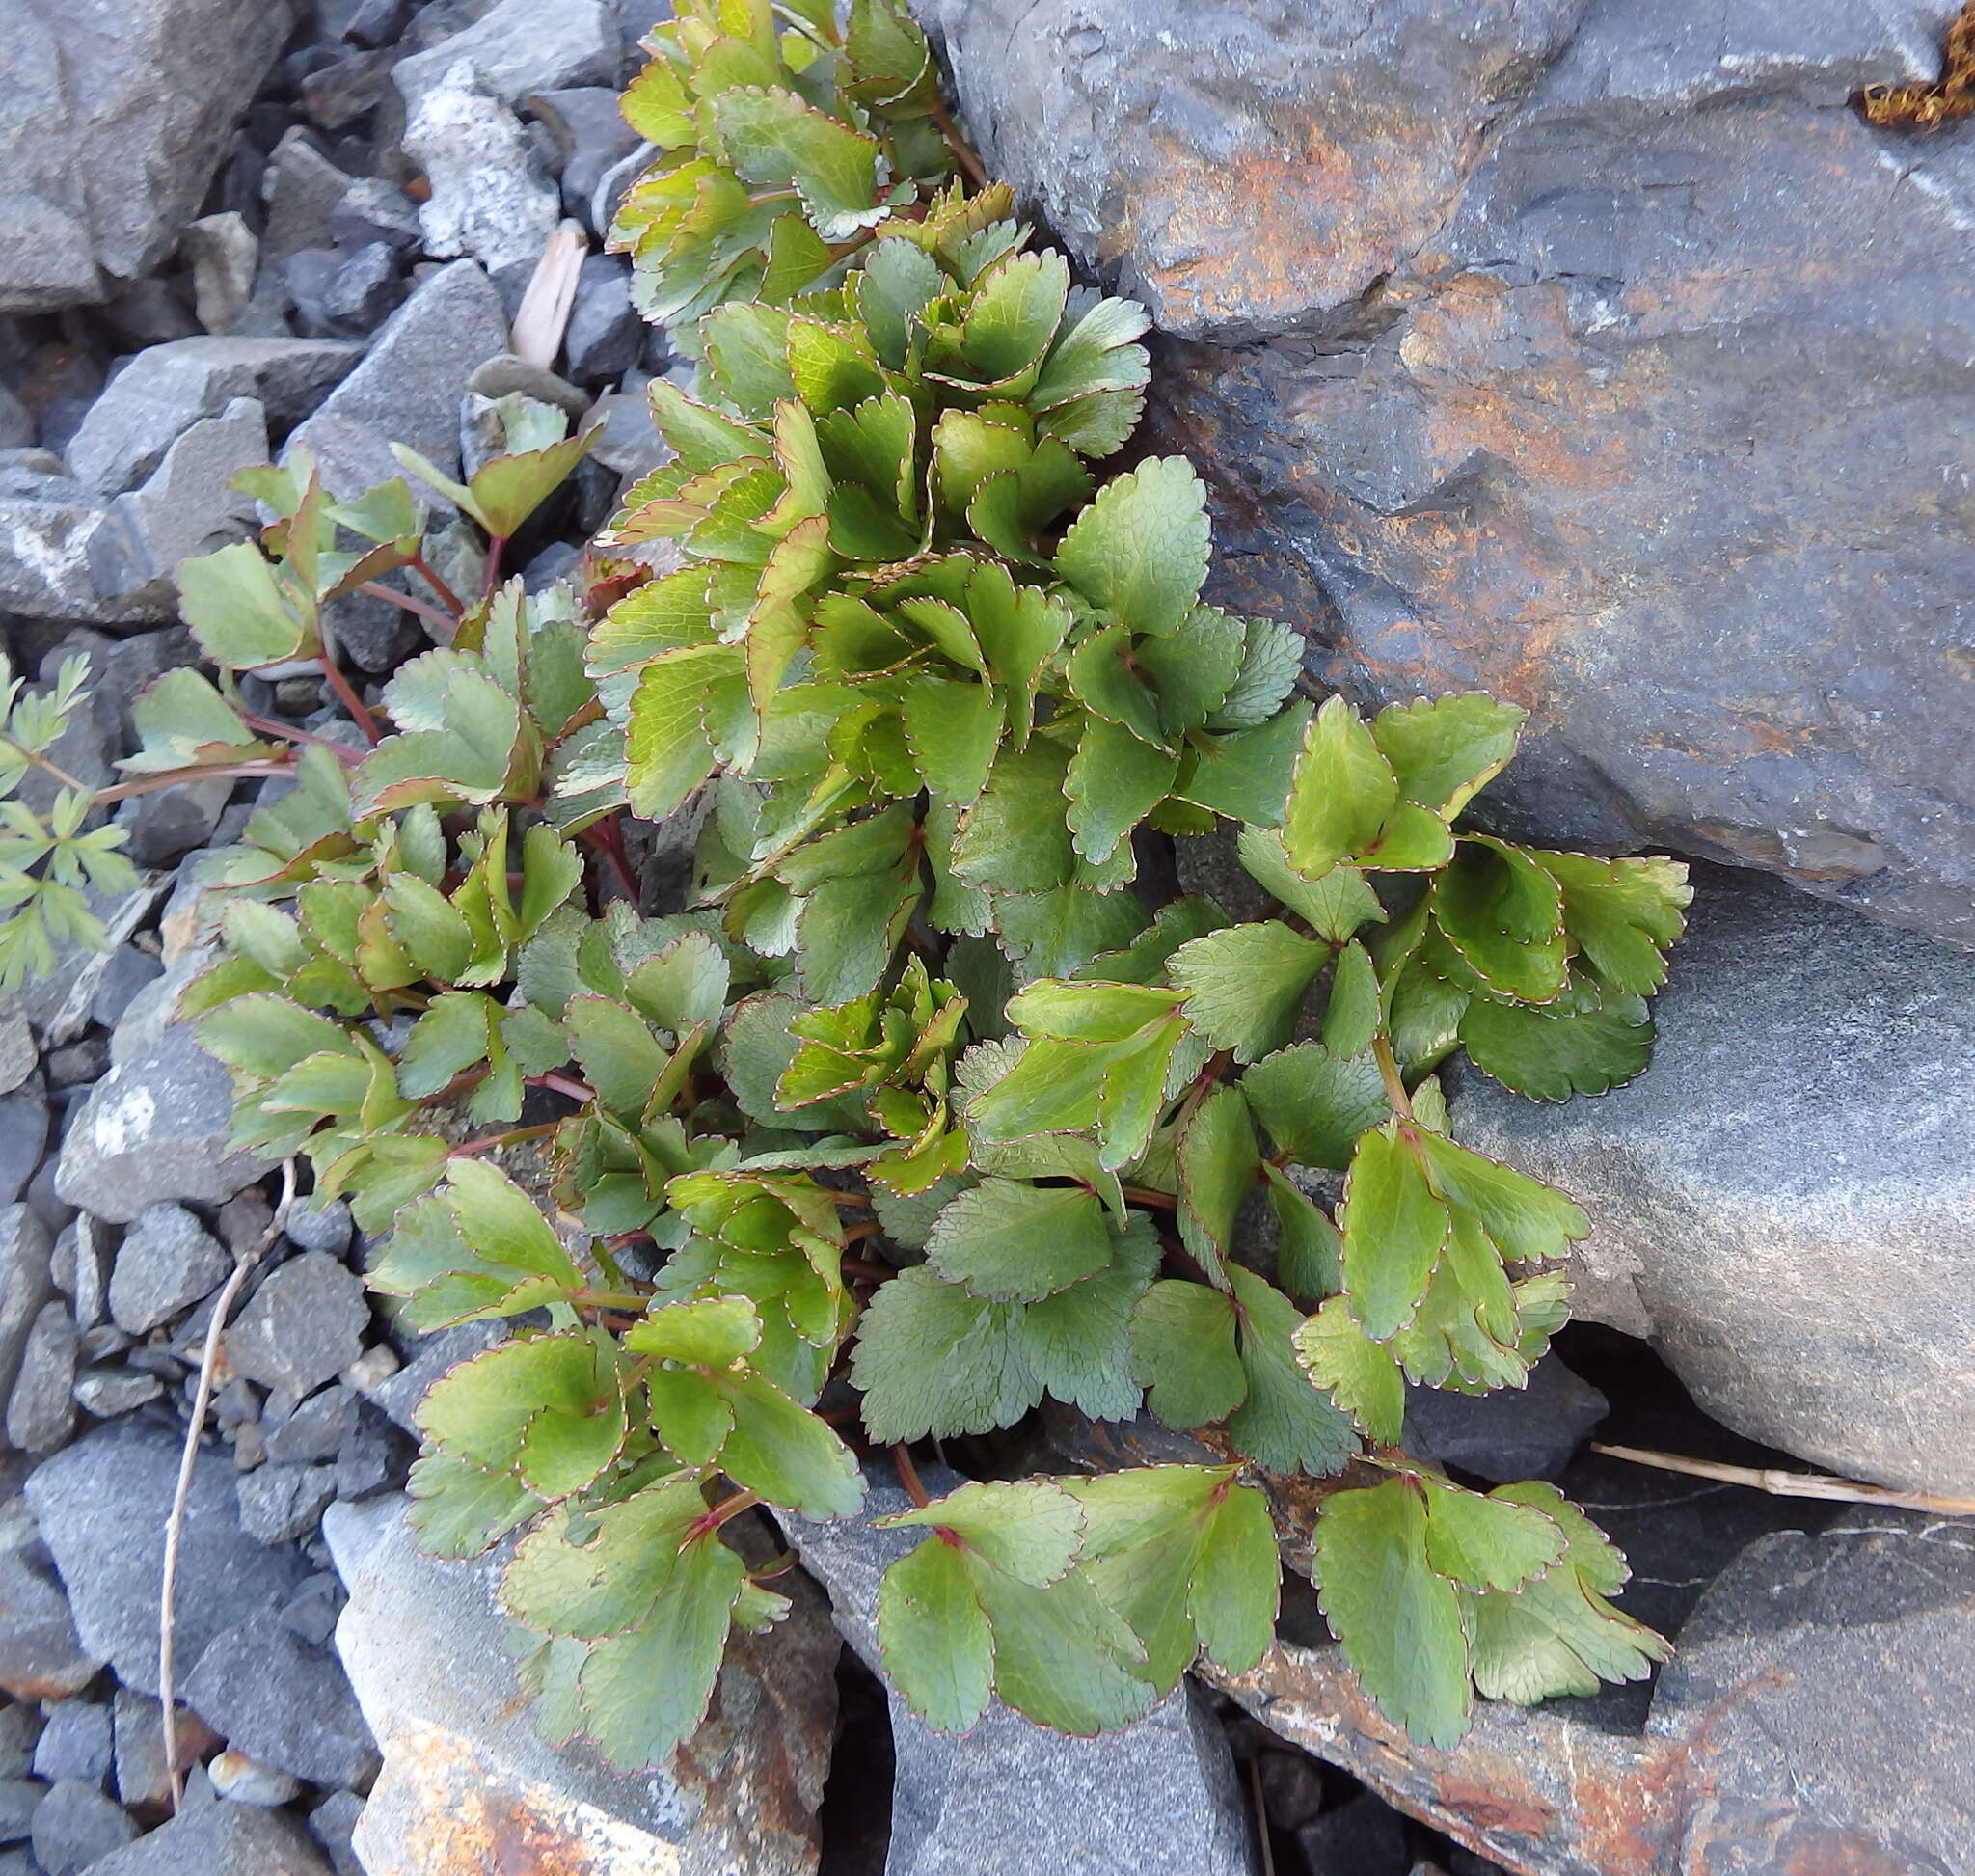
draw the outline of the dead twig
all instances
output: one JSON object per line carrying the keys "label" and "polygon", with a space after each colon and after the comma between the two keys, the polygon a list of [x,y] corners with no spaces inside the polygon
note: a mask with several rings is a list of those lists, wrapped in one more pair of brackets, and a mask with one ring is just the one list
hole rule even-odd
{"label": "dead twig", "polygon": [[183,1777],[176,1750],[174,1642],[174,1619],[178,1555],[201,1435],[209,1408],[221,1341],[228,1317],[248,1274],[283,1231],[296,1196],[297,1165],[292,1157],[282,1166],[282,1192],[269,1225],[254,1248],[236,1256],[232,1270],[218,1296],[203,1346],[195,1398],[182,1449],[173,1503],[165,1530],[159,1622],[159,1681],[163,1744],[175,1815],[183,1800]]}
{"label": "dead twig", "polygon": [[566,219],[551,233],[519,306],[511,332],[510,346],[515,355],[545,369],[553,367],[572,311],[582,263],[587,252],[587,240],[581,223]]}
{"label": "dead twig", "polygon": [[1975,1500],[1914,1492],[1815,1474],[1801,1474],[1774,1468],[1755,1468],[1690,1458],[1640,1449],[1591,1442],[1589,1451],[1657,1469],[1750,1487],[1772,1495],[1816,1500],[1894,1507],[1952,1517],[1975,1517]]}

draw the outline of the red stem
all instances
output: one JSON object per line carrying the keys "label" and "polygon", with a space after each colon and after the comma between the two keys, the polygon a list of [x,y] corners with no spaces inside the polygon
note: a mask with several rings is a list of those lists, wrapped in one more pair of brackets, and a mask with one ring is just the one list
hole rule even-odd
{"label": "red stem", "polygon": [[496,535],[490,538],[482,587],[482,599],[492,594],[499,584],[503,554],[508,537]]}
{"label": "red stem", "polygon": [[931,1501],[912,1461],[906,1443],[891,1445],[890,1451],[901,1483],[917,1508],[925,1508]]}
{"label": "red stem", "polygon": [[326,619],[319,619],[317,628],[320,647],[320,661],[326,679],[368,743],[374,747],[383,739],[376,720],[340,669],[338,660],[337,647]]}
{"label": "red stem", "polygon": [[444,635],[445,641],[449,642],[456,629],[456,619],[438,609],[394,590],[377,582],[365,582],[355,589],[371,597],[383,600],[414,614]]}
{"label": "red stem", "polygon": [[587,1102],[595,1099],[595,1091],[585,1083],[557,1072],[552,1072],[542,1074],[526,1077],[528,1084],[560,1093],[581,1102]]}
{"label": "red stem", "polygon": [[641,895],[638,883],[624,846],[621,827],[613,817],[585,829],[581,836],[609,861],[624,893],[635,909]]}
{"label": "red stem", "polygon": [[419,574],[432,587],[455,620],[464,615],[465,606],[453,589],[430,565],[421,553],[409,562],[410,568]]}

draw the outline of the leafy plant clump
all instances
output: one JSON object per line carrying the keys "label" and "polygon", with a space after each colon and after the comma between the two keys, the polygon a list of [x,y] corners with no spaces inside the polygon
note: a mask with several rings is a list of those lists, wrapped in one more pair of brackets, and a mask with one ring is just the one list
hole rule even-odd
{"label": "leafy plant clump", "polygon": [[[1011,1427],[1045,1400],[1199,1433],[1202,1461],[1054,1479],[982,1479],[891,1521],[925,1534],[883,1580],[879,1629],[891,1679],[933,1726],[964,1729],[995,1696],[1042,1725],[1089,1735],[1142,1715],[1203,1652],[1229,1672],[1252,1668],[1272,1638],[1280,1581],[1270,1475],[1321,1480],[1313,1563],[1324,1612],[1373,1700],[1422,1742],[1452,1744],[1480,1695],[1528,1702],[1645,1674],[1665,1645],[1608,1603],[1626,1567],[1586,1517],[1542,1482],[1474,1492],[1401,1448],[1407,1387],[1519,1387],[1568,1312],[1560,1261],[1588,1224],[1570,1198],[1455,1141],[1437,1072],[1458,1050],[1509,1088],[1546,1101],[1607,1090],[1646,1065],[1653,992],[1690,894],[1676,864],[1540,852],[1459,827],[1462,809],[1513,756],[1523,713],[1474,693],[1359,712],[1301,695],[1296,634],[1201,603],[1210,545],[1203,484],[1177,457],[1102,475],[1136,425],[1149,371],[1139,309],[1075,285],[953,132],[925,41],[891,0],[855,0],[842,34],[824,0],[690,0],[662,28],[624,109],[662,153],[618,218],[646,307],[698,361],[695,389],[651,388],[672,462],[636,486],[574,588],[498,585],[465,607],[430,578],[445,639],[384,686],[374,747],[274,740],[230,673],[309,656],[335,669],[325,601],[424,559],[407,486],[332,503],[303,459],[256,480],[273,525],[184,572],[185,613],[225,677],[171,672],[141,704],[143,775],[282,774],[215,874],[223,953],[181,1000],[238,1084],[237,1144],[308,1161],[381,1246],[370,1280],[417,1328],[516,1318],[510,1338],[448,1373],[422,1402],[414,1519],[427,1549],[463,1558],[517,1532],[502,1598],[530,1639],[520,1672],[552,1738],[585,1732],[620,1766],[661,1763],[701,1723],[730,1632],[769,1628],[788,1610],[743,1515],[848,1516],[864,1497],[859,1454],[889,1446],[917,1500],[909,1446]],[[446,494],[497,540],[518,528],[582,449],[524,399],[508,409],[510,450]],[[1246,916],[1153,884],[1161,851],[1232,823]],[[638,856],[701,815],[687,909],[647,912]]]}

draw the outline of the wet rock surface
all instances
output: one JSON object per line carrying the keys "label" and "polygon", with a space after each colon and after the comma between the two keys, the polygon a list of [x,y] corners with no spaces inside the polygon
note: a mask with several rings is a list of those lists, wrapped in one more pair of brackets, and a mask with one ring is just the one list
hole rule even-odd
{"label": "wet rock surface", "polygon": [[1504,827],[1608,852],[1671,845],[1777,873],[1880,916],[1975,945],[1975,784],[1962,733],[1975,685],[1965,596],[1975,557],[1960,476],[1968,420],[1975,125],[1922,142],[1870,129],[1847,104],[1860,85],[1934,76],[1952,0],[1872,8],[1502,0],[1458,11],[1440,4],[1183,7],[1128,0],[924,0],[920,14],[942,33],[963,116],[990,161],[1087,266],[1147,300],[1175,343],[1154,374],[1156,442],[1191,452],[1216,483],[1222,599],[1302,626],[1315,675],[1367,702],[1479,687],[1529,707],[1539,735],[1493,798]]}

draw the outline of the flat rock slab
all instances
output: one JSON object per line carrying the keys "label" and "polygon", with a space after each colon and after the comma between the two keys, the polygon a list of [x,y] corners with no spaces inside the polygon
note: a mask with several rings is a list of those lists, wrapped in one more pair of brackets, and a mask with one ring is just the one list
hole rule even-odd
{"label": "flat rock slab", "polygon": [[1833,1471],[1921,1490],[1975,1495],[1975,958],[1744,873],[1699,869],[1689,937],[1673,950],[1669,982],[1654,1005],[1660,1038],[1651,1069],[1625,1089],[1557,1106],[1522,1101],[1467,1069],[1454,1079],[1454,1128],[1465,1143],[1563,1187],[1583,1204],[1594,1228],[1575,1258],[1574,1310],[1653,1342],[1708,1412],[1740,1431]]}
{"label": "flat rock slab", "polygon": [[839,1648],[814,1591],[798,1594],[796,1614],[768,1636],[743,1638],[723,1665],[709,1722],[667,1771],[617,1774],[581,1741],[554,1749],[540,1740],[531,1711],[517,1698],[509,1624],[494,1593],[507,1549],[470,1563],[436,1562],[416,1551],[399,1494],[331,1508],[323,1531],[350,1595],[335,1642],[386,1762],[354,1836],[368,1876],[505,1876],[511,1869],[582,1871],[583,1876],[800,1876],[818,1866],[817,1820],[834,1717],[833,1671]]}
{"label": "flat rock slab", "polygon": [[1644,1736],[1606,1730],[1578,1719],[1569,1700],[1531,1710],[1483,1700],[1466,1740],[1446,1752],[1415,1746],[1371,1706],[1336,1648],[1279,1644],[1253,1672],[1221,1683],[1250,1712],[1279,1733],[1363,1779],[1395,1806],[1526,1876],[1930,1876],[1967,1868],[1969,1796],[1975,1781],[1975,1537],[1967,1527],[1877,1509],[1812,1536],[1789,1532],[1757,1539],[1712,1586],[1680,1632],[1675,1663],[1661,1678]]}

